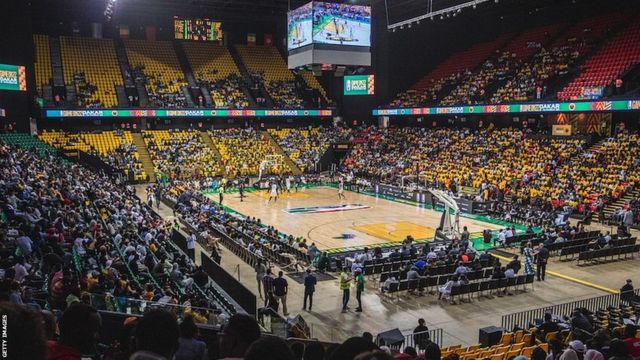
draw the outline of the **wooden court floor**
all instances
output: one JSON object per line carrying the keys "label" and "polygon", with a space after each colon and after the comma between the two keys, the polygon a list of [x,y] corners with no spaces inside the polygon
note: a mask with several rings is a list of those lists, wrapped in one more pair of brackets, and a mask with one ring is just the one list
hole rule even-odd
{"label": "wooden court floor", "polygon": [[[378,281],[373,277],[367,277],[363,298],[364,313],[340,313],[342,293],[338,280],[318,282],[312,311],[301,311],[304,290],[304,286],[289,279],[288,307],[292,317],[300,313],[312,330],[313,336],[326,341],[343,341],[352,336],[359,336],[364,330],[375,334],[398,327],[404,333],[410,333],[417,324],[417,318],[424,318],[429,329],[442,328],[444,332],[443,345],[462,344],[466,346],[478,343],[478,329],[489,325],[500,325],[501,315],[609,294],[623,285],[625,279],[630,278],[636,283],[640,273],[640,256],[632,260],[606,263],[592,266],[576,266],[574,262],[558,262],[554,257],[548,265],[547,280],[543,282],[536,282],[534,290],[512,296],[474,299],[471,303],[452,305],[440,300],[434,295],[417,296],[404,294],[397,297],[380,294]],[[225,248],[222,252],[222,266],[231,274],[237,275],[245,286],[259,296],[253,268]],[[315,188],[283,200],[278,212],[280,217],[284,214],[285,202],[303,199],[313,206],[338,203],[335,188]],[[372,208],[383,207],[379,211],[384,214],[384,208],[411,212],[417,209],[411,206],[346,191],[347,203],[355,203],[354,199],[371,200]],[[262,194],[250,193],[246,202],[238,204],[245,209],[254,208],[256,212],[264,206],[266,201]],[[225,194],[225,204],[240,210],[235,204],[240,202],[237,194]],[[173,220],[171,209],[163,204],[158,211],[166,220]],[[204,249],[196,244],[196,260]],[[137,185],[138,193],[143,194],[145,185]],[[585,282],[595,283],[599,287],[587,286]],[[639,232],[632,230],[632,236],[640,236]],[[612,291],[603,291],[601,287],[609,287]],[[599,224],[592,224],[591,229],[599,228]],[[358,209],[343,214],[358,213]],[[316,196],[316,200],[311,202],[311,196]],[[353,309],[355,299],[350,302]],[[599,230],[612,230],[604,227]],[[325,195],[316,195],[317,191]],[[558,276],[553,273],[563,274]]]}
{"label": "wooden court floor", "polygon": [[[240,202],[239,194],[235,193],[225,195],[224,205],[246,216],[261,218],[263,223],[274,226],[283,233],[305,237],[308,242],[315,242],[320,250],[343,249],[355,246],[373,246],[379,244],[402,241],[407,235],[411,235],[417,240],[432,239],[440,220],[441,212],[379,198],[368,195],[345,191],[346,199],[340,200],[337,193],[337,189],[329,187],[314,187],[283,195],[276,201],[268,202],[268,193],[264,191],[247,193],[244,201]],[[472,234],[488,228],[492,230],[499,229],[499,225],[460,217],[460,227],[466,226]],[[217,201],[217,195],[211,194],[211,198]]]}

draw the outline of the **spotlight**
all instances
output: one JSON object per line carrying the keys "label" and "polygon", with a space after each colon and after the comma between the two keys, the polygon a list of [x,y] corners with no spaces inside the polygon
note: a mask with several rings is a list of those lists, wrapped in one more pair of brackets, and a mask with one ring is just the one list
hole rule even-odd
{"label": "spotlight", "polygon": [[416,23],[417,24],[419,25],[420,24],[420,20],[417,20]]}
{"label": "spotlight", "polygon": [[408,25],[408,28],[411,28],[412,26],[412,25],[410,22]]}
{"label": "spotlight", "polygon": [[474,9],[476,9],[477,5],[474,3],[472,7]]}
{"label": "spotlight", "polygon": [[394,32],[396,32],[396,28],[395,27],[391,30]]}

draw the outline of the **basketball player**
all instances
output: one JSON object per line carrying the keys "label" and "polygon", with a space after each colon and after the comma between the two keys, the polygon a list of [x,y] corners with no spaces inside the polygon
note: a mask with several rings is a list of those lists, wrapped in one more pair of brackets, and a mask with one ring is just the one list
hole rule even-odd
{"label": "basketball player", "polygon": [[224,185],[221,183],[218,188],[219,200],[219,204],[222,205],[224,196],[223,197],[224,191]]}
{"label": "basketball player", "polygon": [[243,202],[244,194],[244,185],[245,187],[244,179],[240,179],[239,183],[239,187],[240,201]]}
{"label": "basketball player", "polygon": [[289,195],[291,192],[291,177],[289,176],[287,176],[285,180],[286,190]]}
{"label": "basketball player", "polygon": [[341,177],[338,188],[338,193],[339,199],[345,199],[346,201],[346,198],[344,194],[344,182],[342,178]]}
{"label": "basketball player", "polygon": [[277,180],[273,180],[271,183],[271,187],[270,194],[268,202],[270,202],[272,198],[274,199],[274,203],[277,202],[278,194],[278,190]]}

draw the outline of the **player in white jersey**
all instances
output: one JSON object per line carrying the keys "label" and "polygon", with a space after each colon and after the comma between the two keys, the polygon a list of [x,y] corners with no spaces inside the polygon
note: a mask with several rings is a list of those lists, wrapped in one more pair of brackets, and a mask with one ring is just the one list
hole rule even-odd
{"label": "player in white jersey", "polygon": [[269,203],[272,199],[273,197],[274,201],[275,202],[276,202],[278,197],[277,185],[277,181],[275,180],[274,179],[271,183],[271,185],[270,196],[268,201]]}
{"label": "player in white jersey", "polygon": [[291,193],[291,177],[289,176],[287,176],[285,180],[285,184],[287,193]]}
{"label": "player in white jersey", "polygon": [[338,186],[338,193],[339,199],[346,199],[346,198],[344,194],[344,182],[342,178],[341,178],[339,183]]}

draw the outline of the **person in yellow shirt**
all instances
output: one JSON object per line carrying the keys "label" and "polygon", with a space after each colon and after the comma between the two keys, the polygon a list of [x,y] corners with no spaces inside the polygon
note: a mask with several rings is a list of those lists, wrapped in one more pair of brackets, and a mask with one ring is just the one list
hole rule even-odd
{"label": "person in yellow shirt", "polygon": [[347,267],[344,267],[340,275],[339,282],[340,280],[340,288],[343,293],[342,304],[343,304],[342,308],[342,312],[345,313],[349,309],[348,304],[350,296],[350,292],[351,282],[352,278]]}
{"label": "person in yellow shirt", "polygon": [[155,253],[157,250],[157,246],[155,242],[155,240],[152,240],[149,245],[149,248],[152,253]]}

